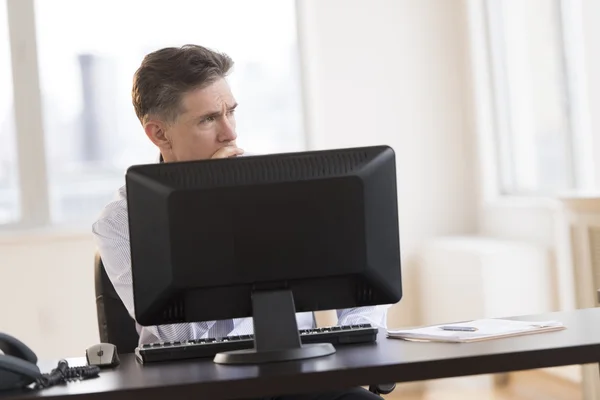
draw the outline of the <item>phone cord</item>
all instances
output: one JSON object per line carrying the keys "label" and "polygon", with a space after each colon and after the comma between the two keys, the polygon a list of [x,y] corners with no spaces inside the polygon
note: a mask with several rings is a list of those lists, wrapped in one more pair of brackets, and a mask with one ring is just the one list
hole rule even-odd
{"label": "phone cord", "polygon": [[35,389],[41,389],[46,388],[72,380],[81,380],[99,376],[100,368],[96,366],[69,367],[67,360],[60,360],[57,367],[47,374],[43,374],[36,382]]}

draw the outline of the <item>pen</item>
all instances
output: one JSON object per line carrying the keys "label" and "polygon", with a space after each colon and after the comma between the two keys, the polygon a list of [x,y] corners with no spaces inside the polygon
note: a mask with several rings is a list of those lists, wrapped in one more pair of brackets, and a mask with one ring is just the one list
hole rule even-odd
{"label": "pen", "polygon": [[440,326],[440,329],[450,331],[456,331],[473,332],[477,331],[477,328],[476,327],[464,326],[454,326],[448,325],[446,326]]}

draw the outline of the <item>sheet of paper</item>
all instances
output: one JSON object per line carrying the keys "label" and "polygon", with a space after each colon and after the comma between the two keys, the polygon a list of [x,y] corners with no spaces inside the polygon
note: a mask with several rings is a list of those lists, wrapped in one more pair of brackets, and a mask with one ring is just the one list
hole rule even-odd
{"label": "sheet of paper", "polygon": [[[400,330],[388,330],[388,337],[426,340],[460,342],[481,340],[527,333],[541,332],[551,330],[557,330],[565,327],[558,321],[521,321],[502,319],[482,319],[457,323],[443,324],[412,329]],[[459,331],[445,330],[440,327],[449,326],[476,328],[476,331]]]}

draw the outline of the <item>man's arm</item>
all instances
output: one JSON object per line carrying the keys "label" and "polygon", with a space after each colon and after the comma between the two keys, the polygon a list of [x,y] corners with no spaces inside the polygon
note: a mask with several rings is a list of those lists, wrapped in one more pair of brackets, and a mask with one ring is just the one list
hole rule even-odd
{"label": "man's arm", "polygon": [[[129,235],[126,201],[122,192],[121,198],[109,204],[104,210],[101,216],[93,225],[92,230],[96,244],[106,272],[116,291],[132,318],[135,320],[130,250]],[[142,342],[184,340],[201,337],[206,333],[215,322],[211,321],[195,324],[178,324],[144,327]]]}
{"label": "man's arm", "polygon": [[377,305],[379,306],[374,306],[354,308],[337,310],[338,321],[338,325],[349,325],[365,323],[369,323],[377,327],[385,329],[387,328],[387,311],[391,305]]}

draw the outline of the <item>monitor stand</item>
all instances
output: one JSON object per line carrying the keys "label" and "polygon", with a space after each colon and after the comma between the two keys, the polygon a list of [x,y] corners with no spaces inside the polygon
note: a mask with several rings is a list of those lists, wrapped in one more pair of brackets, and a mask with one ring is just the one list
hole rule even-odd
{"label": "monitor stand", "polygon": [[271,290],[269,291],[257,291],[252,294],[254,337],[254,349],[249,349],[217,353],[213,362],[221,364],[251,364],[297,360],[325,356],[335,353],[335,349],[331,343],[301,344],[296,317],[293,295],[290,290]]}

